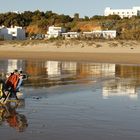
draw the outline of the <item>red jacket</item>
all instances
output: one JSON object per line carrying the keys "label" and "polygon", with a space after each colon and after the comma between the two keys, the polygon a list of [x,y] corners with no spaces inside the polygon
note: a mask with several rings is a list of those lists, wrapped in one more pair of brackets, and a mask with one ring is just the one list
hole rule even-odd
{"label": "red jacket", "polygon": [[16,87],[18,83],[19,79],[19,74],[16,74],[12,73],[8,78],[6,82],[6,86],[9,87],[10,87],[15,91],[16,91]]}

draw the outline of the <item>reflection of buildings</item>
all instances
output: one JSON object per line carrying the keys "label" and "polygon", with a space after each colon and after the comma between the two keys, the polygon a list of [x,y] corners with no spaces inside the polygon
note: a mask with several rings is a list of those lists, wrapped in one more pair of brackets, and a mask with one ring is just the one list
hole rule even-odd
{"label": "reflection of buildings", "polygon": [[[103,77],[106,82],[104,85],[103,90],[103,94],[104,96],[123,95],[136,95],[135,89],[139,86],[140,86],[140,66],[132,65],[121,65],[109,64],[91,63],[71,62],[50,61],[38,60],[21,60],[12,59],[8,60],[0,60],[0,76],[4,75],[3,73],[11,72],[15,69],[21,69],[29,75],[28,84],[30,86],[34,86],[38,87],[43,86],[48,86],[46,85],[52,86],[57,84],[68,83],[72,83],[70,82],[76,83],[85,82],[87,83],[97,78],[102,80],[103,79]],[[107,81],[111,78],[115,78],[116,77],[117,77],[124,80],[122,81]],[[127,81],[124,82],[125,79],[130,79],[129,82]]]}
{"label": "reflection of buildings", "polygon": [[60,66],[60,62],[56,61],[46,61],[45,63],[45,67],[47,71],[48,76],[49,76],[58,75],[56,76],[61,75]]}
{"label": "reflection of buildings", "polygon": [[25,62],[22,60],[13,59],[9,59],[7,60],[1,60],[0,63],[1,64],[0,71],[1,72],[9,73],[14,71],[16,69],[25,71]]}
{"label": "reflection of buildings", "polygon": [[76,74],[77,72],[77,63],[75,62],[63,62],[61,66],[62,70],[61,69],[62,74]]}
{"label": "reflection of buildings", "polygon": [[127,96],[131,98],[137,98],[138,96],[138,94],[136,90],[137,88],[140,84],[140,67],[135,65],[116,65],[115,70],[115,77],[119,77],[120,79],[121,80],[117,80],[109,81],[105,82],[103,86],[103,96],[104,98],[112,96]]}
{"label": "reflection of buildings", "polygon": [[137,78],[138,81],[140,78],[140,66],[134,65],[116,65],[116,76],[122,78]]}
{"label": "reflection of buildings", "polygon": [[14,59],[10,59],[8,60],[7,69],[7,73],[13,72],[15,69],[20,70],[24,70],[25,69],[24,62],[21,60]]}
{"label": "reflection of buildings", "polygon": [[[33,85],[37,87],[40,86],[46,86],[59,84],[63,83],[67,83],[67,81],[72,81],[83,78],[81,79],[89,78],[92,76],[96,77],[113,76],[115,75],[115,64],[104,64],[86,63],[68,62],[50,61],[34,61],[36,62],[31,61],[27,61],[26,64],[26,69],[27,73],[31,76],[29,80],[29,82]],[[77,81],[80,83],[80,80]],[[87,79],[86,81],[88,82]]]}
{"label": "reflection of buildings", "polygon": [[133,82],[126,79],[122,80],[117,80],[119,81],[115,80],[112,80],[104,83],[103,86],[103,93],[102,93],[104,98],[110,97],[113,96],[127,96],[131,98],[137,98],[138,96],[137,91],[136,93],[136,88],[135,84],[131,83]]}
{"label": "reflection of buildings", "polygon": [[73,62],[65,62],[51,61],[47,61],[46,63],[45,61],[45,66],[48,76],[56,76],[54,75],[60,76],[64,74],[75,74],[77,69],[77,63]]}
{"label": "reflection of buildings", "polygon": [[15,69],[19,69],[17,67],[17,62],[19,61],[15,59],[11,60],[13,59],[9,60],[8,59],[8,63],[7,72],[9,73],[13,72]]}
{"label": "reflection of buildings", "polygon": [[46,75],[46,71],[44,63],[44,61],[32,60],[28,60],[24,63],[26,63],[26,73],[27,73],[29,77],[27,82],[27,86],[31,86],[36,87],[44,86],[47,82]]}
{"label": "reflection of buildings", "polygon": [[82,64],[79,66],[78,67],[79,71],[79,75],[84,76],[88,75],[99,76],[97,77],[104,76],[114,76],[115,74],[115,64],[95,64],[89,63],[91,64]]}
{"label": "reflection of buildings", "polygon": [[33,76],[46,75],[45,64],[44,66],[44,61],[40,61],[34,60],[35,61],[31,60],[27,60],[29,61],[26,61],[26,71],[29,75]]}

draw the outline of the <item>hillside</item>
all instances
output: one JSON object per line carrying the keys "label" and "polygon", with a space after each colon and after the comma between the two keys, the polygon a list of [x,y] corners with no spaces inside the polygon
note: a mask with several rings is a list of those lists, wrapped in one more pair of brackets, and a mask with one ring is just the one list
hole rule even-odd
{"label": "hillside", "polygon": [[104,17],[105,16],[94,16],[90,18],[89,17],[79,18],[79,14],[77,13],[75,14],[73,18],[68,15],[60,15],[51,11],[42,12],[38,10],[33,12],[29,11],[25,11],[25,12],[20,14],[14,13],[8,13],[0,14],[0,26],[4,25],[8,27],[12,25],[21,26],[25,28],[28,36],[33,35],[31,34],[43,33],[43,34],[47,33],[48,27],[52,25],[65,27],[64,28],[68,31],[76,31],[80,32],[83,31],[102,30],[117,30],[118,36],[118,38],[123,39],[134,39],[139,40],[140,38],[140,17],[133,17],[129,19],[127,18],[122,19],[118,16],[116,15]]}

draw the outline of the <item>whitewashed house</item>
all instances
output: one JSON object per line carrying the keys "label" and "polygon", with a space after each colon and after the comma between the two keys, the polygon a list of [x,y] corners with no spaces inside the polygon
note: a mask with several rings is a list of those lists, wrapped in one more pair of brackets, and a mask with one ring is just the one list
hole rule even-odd
{"label": "whitewashed house", "polygon": [[76,32],[69,32],[65,33],[62,33],[62,37],[64,37],[66,39],[71,39],[78,38],[80,35],[80,33]]}
{"label": "whitewashed house", "polygon": [[47,38],[50,38],[48,39],[52,38],[56,38],[60,36],[61,36],[61,35],[64,31],[65,30],[61,27],[50,26],[48,29],[47,36]]}
{"label": "whitewashed house", "polygon": [[117,34],[116,30],[95,30],[97,31],[87,32],[83,32],[83,36],[91,38],[101,38],[108,39],[112,39],[116,38]]}
{"label": "whitewashed house", "polygon": [[103,37],[106,39],[113,39],[117,37],[117,33],[116,30],[105,30],[107,31],[103,31]]}
{"label": "whitewashed house", "polygon": [[134,7],[131,9],[112,9],[109,7],[107,7],[106,9],[105,7],[104,16],[114,15],[118,15],[122,18],[126,17],[131,18],[133,16],[140,16],[140,7]]}
{"label": "whitewashed house", "polygon": [[25,29],[24,29],[21,27],[15,26],[14,28],[13,26],[10,28],[8,28],[3,26],[1,27],[0,28],[0,38],[4,39],[5,40],[14,40],[12,39],[20,40],[24,40],[26,38],[25,33]]}
{"label": "whitewashed house", "polygon": [[6,27],[2,26],[0,28],[0,39],[8,40],[12,40],[12,35],[10,34],[8,34],[8,29]]}
{"label": "whitewashed house", "polygon": [[94,36],[97,37],[101,37],[107,39],[112,39],[116,38],[117,35],[116,30],[105,30],[101,31],[93,31]]}
{"label": "whitewashed house", "polygon": [[14,40],[15,39],[20,40],[24,40],[26,38],[25,35],[25,29],[24,29],[21,27],[16,26],[14,27],[8,28],[8,34],[11,34]]}
{"label": "whitewashed house", "polygon": [[90,38],[94,38],[93,32],[83,32],[82,35],[82,37]]}

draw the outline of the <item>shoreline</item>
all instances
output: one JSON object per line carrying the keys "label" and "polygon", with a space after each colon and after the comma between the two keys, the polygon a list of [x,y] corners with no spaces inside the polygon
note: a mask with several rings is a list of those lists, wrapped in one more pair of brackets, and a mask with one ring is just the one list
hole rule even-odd
{"label": "shoreline", "polygon": [[[62,52],[27,52],[13,51],[9,53],[7,51],[0,51],[0,59],[28,59],[41,60],[47,59],[45,60],[60,61],[83,61],[88,62],[103,63],[107,63],[124,64],[140,64],[140,54],[138,53],[134,54],[136,53],[131,54],[127,53],[93,53],[80,53]],[[6,54],[8,53],[8,55]]]}
{"label": "shoreline", "polygon": [[32,44],[29,41],[27,44],[26,40],[23,45],[22,43],[24,42],[12,43],[6,43],[0,44],[0,59],[44,59],[48,60],[65,61],[86,61],[98,63],[110,63],[131,64],[140,64],[140,42],[138,41],[119,41],[115,40],[109,41],[94,41],[64,40],[55,40],[57,41],[49,42],[36,42],[31,42],[35,44]]}

